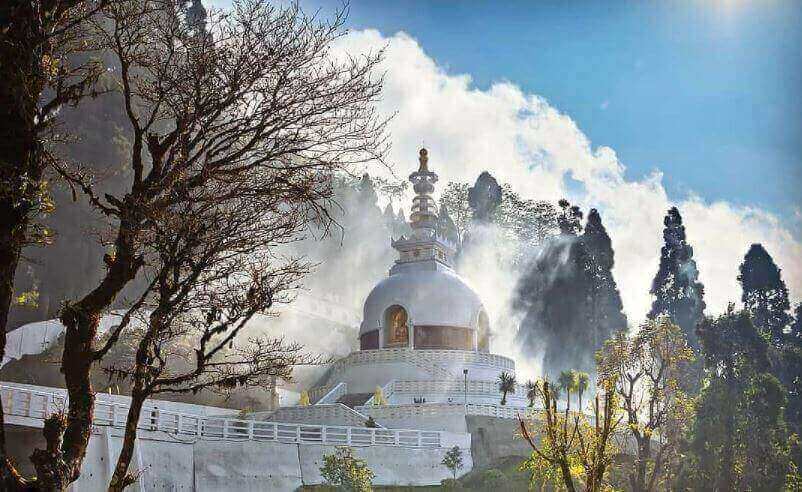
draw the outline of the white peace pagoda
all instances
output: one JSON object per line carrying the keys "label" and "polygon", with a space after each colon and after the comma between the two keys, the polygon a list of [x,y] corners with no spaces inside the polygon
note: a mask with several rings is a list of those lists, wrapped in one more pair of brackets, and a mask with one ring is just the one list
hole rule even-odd
{"label": "white peace pagoda", "polygon": [[387,277],[379,282],[366,298],[359,334],[360,349],[333,363],[320,385],[309,392],[311,406],[281,407],[270,417],[278,421],[358,425],[370,417],[381,427],[431,429],[465,432],[465,416],[470,414],[513,418],[525,407],[525,394],[521,388],[507,398],[507,406],[501,406],[497,380],[502,371],[515,374],[514,360],[490,352],[491,329],[488,315],[478,294],[453,269],[454,244],[446,238],[439,225],[436,203],[431,195],[439,176],[429,169],[427,149],[420,149],[419,169],[408,177],[415,192],[410,220],[412,236],[390,241],[399,254]]}

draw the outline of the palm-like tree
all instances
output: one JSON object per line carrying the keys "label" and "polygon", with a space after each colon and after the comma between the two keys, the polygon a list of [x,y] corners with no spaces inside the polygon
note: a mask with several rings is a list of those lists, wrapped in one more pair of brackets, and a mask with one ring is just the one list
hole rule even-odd
{"label": "palm-like tree", "polygon": [[508,393],[515,393],[515,376],[505,371],[499,375],[498,382],[498,386],[499,390],[502,394],[501,405],[506,405],[506,398]]}
{"label": "palm-like tree", "polygon": [[529,401],[529,407],[533,407],[539,391],[540,387],[540,381],[535,382],[535,381],[530,380],[525,383],[526,392],[526,396]]}
{"label": "palm-like tree", "polygon": [[579,403],[579,411],[582,412],[582,398],[584,393],[587,389],[589,385],[589,377],[588,373],[584,372],[577,372],[577,388]]}
{"label": "palm-like tree", "polygon": [[560,388],[566,392],[567,405],[565,409],[570,410],[570,398],[571,392],[576,390],[578,384],[577,377],[577,373],[573,370],[566,371],[562,371],[558,379],[558,384]]}

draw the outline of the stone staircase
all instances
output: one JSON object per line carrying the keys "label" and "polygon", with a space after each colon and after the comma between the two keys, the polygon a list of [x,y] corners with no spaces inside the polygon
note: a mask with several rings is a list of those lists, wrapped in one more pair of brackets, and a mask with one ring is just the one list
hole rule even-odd
{"label": "stone staircase", "polygon": [[373,396],[373,393],[352,393],[343,395],[338,399],[336,403],[341,403],[352,409],[357,406],[362,406],[368,400]]}

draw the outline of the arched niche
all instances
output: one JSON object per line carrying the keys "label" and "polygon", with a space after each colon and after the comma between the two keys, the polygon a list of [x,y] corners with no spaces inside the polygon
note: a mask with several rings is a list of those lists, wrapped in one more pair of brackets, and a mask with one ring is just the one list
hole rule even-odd
{"label": "arched niche", "polygon": [[392,305],[385,310],[383,318],[383,331],[384,347],[407,347],[409,344],[410,326],[408,312],[401,305]]}
{"label": "arched niche", "polygon": [[490,348],[489,346],[490,340],[489,319],[485,311],[481,311],[478,317],[477,324],[477,350],[485,352],[489,352]]}

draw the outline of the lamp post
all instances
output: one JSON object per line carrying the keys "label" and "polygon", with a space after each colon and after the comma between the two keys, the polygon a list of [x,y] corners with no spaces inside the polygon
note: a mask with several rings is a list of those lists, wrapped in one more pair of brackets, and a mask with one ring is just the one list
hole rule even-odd
{"label": "lamp post", "polygon": [[463,369],[464,381],[464,408],[466,416],[467,414],[467,402],[468,382],[467,377],[468,373],[468,369]]}

